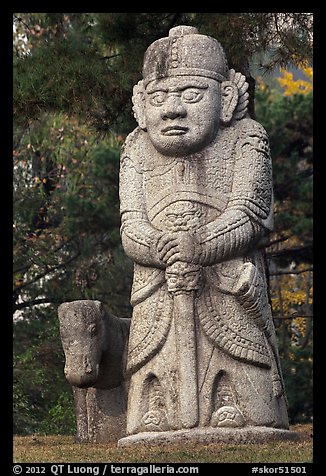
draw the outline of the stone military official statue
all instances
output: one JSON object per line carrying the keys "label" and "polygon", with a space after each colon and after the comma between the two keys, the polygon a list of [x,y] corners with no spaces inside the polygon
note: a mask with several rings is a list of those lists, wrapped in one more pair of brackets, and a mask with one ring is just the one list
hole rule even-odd
{"label": "stone military official statue", "polygon": [[178,26],[170,30],[169,37],[159,39],[149,46],[144,59],[143,78],[134,88],[134,113],[139,125],[127,138],[122,152],[120,176],[121,224],[122,242],[126,253],[134,262],[134,277],[131,298],[133,308],[127,360],[127,371],[131,377],[128,403],[127,434],[197,428],[242,427],[268,427],[288,429],[288,421],[284,388],[268,296],[261,242],[273,228],[272,168],[267,135],[263,127],[247,116],[248,84],[242,74],[229,69],[223,49],[215,39],[201,34],[192,26]]}

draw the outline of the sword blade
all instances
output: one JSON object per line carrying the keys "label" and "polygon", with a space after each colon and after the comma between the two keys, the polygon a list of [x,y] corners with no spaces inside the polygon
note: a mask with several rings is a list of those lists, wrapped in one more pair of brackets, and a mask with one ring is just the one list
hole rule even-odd
{"label": "sword blade", "polygon": [[196,329],[195,322],[194,295],[194,291],[189,292],[181,292],[174,295],[174,314],[178,364],[179,400],[180,417],[183,428],[191,428],[198,425],[199,421],[197,363]]}

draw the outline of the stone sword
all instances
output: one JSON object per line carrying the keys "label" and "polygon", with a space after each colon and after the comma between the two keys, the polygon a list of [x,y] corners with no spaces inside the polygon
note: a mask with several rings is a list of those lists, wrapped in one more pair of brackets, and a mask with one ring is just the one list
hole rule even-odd
{"label": "stone sword", "polygon": [[195,306],[195,297],[201,289],[201,268],[200,266],[178,261],[166,269],[166,279],[169,293],[173,297],[174,309],[174,319],[176,339],[178,366],[178,393],[181,424],[185,428],[191,428],[197,426],[199,421],[198,378],[196,337]]}

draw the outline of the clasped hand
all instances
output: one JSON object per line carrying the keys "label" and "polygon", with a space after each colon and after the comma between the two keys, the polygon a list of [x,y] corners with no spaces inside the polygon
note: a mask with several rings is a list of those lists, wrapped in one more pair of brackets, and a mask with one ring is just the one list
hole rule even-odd
{"label": "clasped hand", "polygon": [[159,259],[162,262],[167,266],[170,266],[179,261],[198,264],[198,245],[195,240],[194,236],[186,232],[172,232],[163,235],[158,241],[157,246],[157,251]]}

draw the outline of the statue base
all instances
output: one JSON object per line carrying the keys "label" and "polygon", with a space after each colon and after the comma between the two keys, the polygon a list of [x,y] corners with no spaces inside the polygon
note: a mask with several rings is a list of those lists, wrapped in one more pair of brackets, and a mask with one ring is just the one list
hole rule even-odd
{"label": "statue base", "polygon": [[251,426],[243,428],[214,428],[210,427],[206,428],[195,428],[187,430],[175,430],[160,432],[144,432],[122,438],[118,442],[118,447],[126,447],[136,445],[154,446],[159,445],[184,444],[193,442],[205,444],[216,443],[223,444],[248,444],[267,443],[271,441],[281,441],[279,440],[295,441],[299,439],[299,435],[295,432],[289,430],[266,427],[257,427]]}

